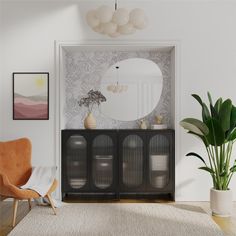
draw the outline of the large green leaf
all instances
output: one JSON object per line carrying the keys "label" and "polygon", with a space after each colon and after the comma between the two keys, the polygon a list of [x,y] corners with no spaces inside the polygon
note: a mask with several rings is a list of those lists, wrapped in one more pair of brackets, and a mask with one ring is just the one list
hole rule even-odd
{"label": "large green leaf", "polygon": [[232,141],[236,139],[236,128],[234,128],[228,136],[227,140],[230,141]]}
{"label": "large green leaf", "polygon": [[230,128],[232,129],[236,127],[236,108],[233,104],[232,106],[231,112],[230,123]]}
{"label": "large green leaf", "polygon": [[212,174],[214,174],[214,172],[211,168],[207,167],[199,167],[198,169],[204,170],[211,173]]}
{"label": "large green leaf", "polygon": [[192,96],[200,103],[201,107],[203,102],[202,101],[202,100],[199,95],[195,94],[192,94]]}
{"label": "large green leaf", "polygon": [[211,116],[214,118],[219,119],[218,113],[217,112],[212,104],[210,104]]}
{"label": "large green leaf", "polygon": [[214,118],[210,118],[206,123],[207,126],[209,130],[207,137],[208,142],[212,145],[217,145],[219,146],[223,144],[225,140],[225,135],[220,123],[219,122],[219,121]]}
{"label": "large green leaf", "polygon": [[202,103],[202,117],[204,124],[211,116],[209,110],[205,103]]}
{"label": "large green leaf", "polygon": [[222,128],[225,132],[230,129],[230,122],[232,106],[232,101],[229,99],[228,99],[224,101],[221,106],[219,113],[219,120]]}
{"label": "large green leaf", "polygon": [[[202,100],[199,95],[195,94],[192,94],[192,95],[199,103],[202,107],[202,118],[203,122],[206,122],[209,117],[210,117],[210,113],[208,108],[207,106]],[[209,100],[211,100],[211,97],[209,93],[208,94]]]}
{"label": "large green leaf", "polygon": [[215,109],[218,114],[219,114],[220,109],[222,104],[222,100],[223,102],[222,98],[219,98],[216,102],[214,106]]}
{"label": "large green leaf", "polygon": [[210,105],[214,104],[212,102],[212,98],[210,92],[208,90],[207,94]]}
{"label": "large green leaf", "polygon": [[205,164],[206,164],[205,160],[199,155],[197,153],[191,152],[185,155],[188,156],[194,156],[198,158]]}
{"label": "large green leaf", "polygon": [[180,124],[183,128],[196,134],[204,136],[208,134],[209,132],[208,127],[201,121],[197,119],[193,118],[187,118],[180,121]]}
{"label": "large green leaf", "polygon": [[235,158],[233,165],[230,169],[230,172],[236,172],[236,160]]}
{"label": "large green leaf", "polygon": [[227,173],[225,170],[219,174],[220,177],[224,177],[228,174]]}
{"label": "large green leaf", "polygon": [[236,165],[235,165],[230,168],[230,172],[236,172]]}

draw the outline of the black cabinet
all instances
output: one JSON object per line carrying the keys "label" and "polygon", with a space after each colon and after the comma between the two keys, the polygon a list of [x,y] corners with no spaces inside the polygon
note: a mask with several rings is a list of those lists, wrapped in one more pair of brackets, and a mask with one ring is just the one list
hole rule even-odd
{"label": "black cabinet", "polygon": [[118,171],[117,167],[118,163],[117,158],[117,140],[116,133],[107,131],[102,133],[98,132],[94,132],[94,135],[91,135],[91,148],[90,146],[91,153],[89,167],[90,165],[91,189],[98,192],[110,192],[115,194],[117,192],[116,189],[118,185],[118,180],[117,175]]}
{"label": "black cabinet", "polygon": [[89,186],[89,172],[88,165],[89,161],[88,156],[89,150],[88,146],[89,142],[88,140],[89,136],[83,132],[76,133],[76,132],[69,133],[63,133],[62,141],[63,145],[62,150],[62,188],[64,192],[88,191],[90,187]]}
{"label": "black cabinet", "polygon": [[67,196],[73,195],[77,197],[92,198],[111,198],[115,199],[124,198],[157,198],[163,196],[168,198],[174,200],[175,186],[174,130],[62,130],[62,193],[63,199]]}
{"label": "black cabinet", "polygon": [[119,170],[120,174],[119,178],[120,180],[120,190],[121,194],[127,192],[127,193],[145,191],[145,187],[146,183],[145,178],[145,173],[146,165],[145,158],[146,160],[145,153],[146,153],[145,134],[144,132],[136,131],[131,132],[125,131],[119,131],[119,147],[118,151],[119,155],[120,166]]}
{"label": "black cabinet", "polygon": [[118,182],[118,172],[117,165],[118,167],[117,154],[117,134],[112,131],[108,131],[100,132],[96,130],[92,132],[88,132],[87,130],[63,130],[62,133],[62,195],[64,199],[66,194],[75,195],[73,196],[80,195],[86,197],[86,195],[91,196],[107,194],[111,197],[116,197]]}
{"label": "black cabinet", "polygon": [[174,177],[175,172],[174,155],[174,134],[169,132],[163,132],[159,133],[151,132],[147,136],[147,143],[148,147],[147,152],[147,172],[148,170],[147,179],[147,187],[148,191],[168,192],[174,195],[175,182],[173,181],[175,176]]}

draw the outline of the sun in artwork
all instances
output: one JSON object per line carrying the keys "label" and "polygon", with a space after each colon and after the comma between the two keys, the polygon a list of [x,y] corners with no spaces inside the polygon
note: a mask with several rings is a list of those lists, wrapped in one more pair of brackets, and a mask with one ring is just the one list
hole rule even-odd
{"label": "sun in artwork", "polygon": [[41,77],[39,77],[35,79],[35,83],[37,88],[39,88],[39,89],[44,87],[45,85],[45,80]]}

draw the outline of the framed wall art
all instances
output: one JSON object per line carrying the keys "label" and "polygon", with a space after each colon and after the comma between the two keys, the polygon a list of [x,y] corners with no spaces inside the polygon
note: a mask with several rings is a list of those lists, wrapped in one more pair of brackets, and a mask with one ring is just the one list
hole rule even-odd
{"label": "framed wall art", "polygon": [[49,120],[49,73],[45,72],[28,72],[26,73],[22,72],[13,73],[13,120]]}

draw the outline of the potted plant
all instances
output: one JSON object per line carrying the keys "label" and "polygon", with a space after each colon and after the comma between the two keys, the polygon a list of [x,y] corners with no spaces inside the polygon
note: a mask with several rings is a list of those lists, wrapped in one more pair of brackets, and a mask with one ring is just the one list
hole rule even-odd
{"label": "potted plant", "polygon": [[92,113],[92,112],[94,105],[98,105],[98,107],[101,103],[106,101],[106,99],[104,95],[99,91],[90,90],[87,94],[87,96],[81,98],[78,102],[79,106],[84,106],[88,108],[88,113],[84,121],[84,127],[87,129],[95,129],[96,127],[96,121]]}
{"label": "potted plant", "polygon": [[210,192],[210,204],[213,215],[224,216],[230,216],[232,209],[232,192],[229,188],[230,181],[236,169],[236,160],[234,160],[233,165],[230,165],[233,146],[236,139],[236,108],[230,99],[224,100],[220,97],[214,104],[210,94],[208,91],[209,106],[207,106],[197,94],[191,94],[198,101],[202,108],[202,120],[191,118],[183,119],[179,124],[191,134],[199,138],[204,144],[208,158],[206,160],[198,154],[193,152],[188,153],[186,156],[192,156],[198,158],[204,165],[198,169],[206,171],[210,174],[213,183],[213,187]]}

